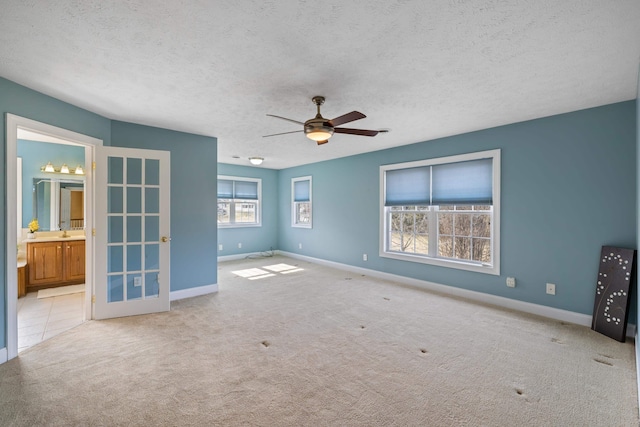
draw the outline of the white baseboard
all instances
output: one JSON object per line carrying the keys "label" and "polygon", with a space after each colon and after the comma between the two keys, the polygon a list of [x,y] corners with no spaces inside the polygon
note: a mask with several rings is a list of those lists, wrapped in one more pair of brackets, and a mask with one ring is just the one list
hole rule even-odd
{"label": "white baseboard", "polygon": [[8,361],[8,352],[6,347],[0,349],[0,364],[2,364]]}
{"label": "white baseboard", "polygon": [[[396,282],[410,286],[476,301],[540,316],[552,319],[590,327],[592,323],[592,316],[551,307],[526,302],[484,293],[402,276],[325,260],[283,251],[277,251],[277,253],[293,258],[299,259],[322,265],[382,279]],[[630,323],[627,328],[627,337],[635,338],[636,325]]]}
{"label": "white baseboard", "polygon": [[174,301],[189,298],[218,292],[218,284],[214,284],[210,285],[207,285],[196,287],[180,290],[170,292],[170,301]]}

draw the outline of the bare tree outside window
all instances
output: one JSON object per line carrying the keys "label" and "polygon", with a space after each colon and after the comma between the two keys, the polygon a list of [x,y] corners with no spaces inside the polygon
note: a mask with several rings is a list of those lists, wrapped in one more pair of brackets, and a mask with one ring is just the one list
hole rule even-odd
{"label": "bare tree outside window", "polygon": [[389,250],[397,252],[410,253],[429,256],[429,229],[430,217],[434,214],[437,227],[437,257],[484,263],[491,263],[491,206],[460,206],[448,205],[446,206],[410,206],[394,207],[390,209],[389,224]]}

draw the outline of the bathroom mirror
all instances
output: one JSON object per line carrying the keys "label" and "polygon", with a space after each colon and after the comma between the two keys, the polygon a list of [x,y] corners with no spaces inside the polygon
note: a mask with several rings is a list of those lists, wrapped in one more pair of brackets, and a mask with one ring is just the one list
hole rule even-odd
{"label": "bathroom mirror", "polygon": [[33,178],[33,214],[34,218],[38,219],[39,227],[39,231],[80,230],[84,229],[84,219],[85,215],[84,202],[84,180],[63,179]]}

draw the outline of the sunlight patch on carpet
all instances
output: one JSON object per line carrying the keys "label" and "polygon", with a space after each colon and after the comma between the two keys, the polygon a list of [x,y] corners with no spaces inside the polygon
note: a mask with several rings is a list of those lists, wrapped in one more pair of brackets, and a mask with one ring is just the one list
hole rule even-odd
{"label": "sunlight patch on carpet", "polygon": [[282,263],[278,264],[276,264],[269,266],[264,266],[263,268],[274,272],[278,272],[283,273],[288,272],[293,270],[298,271],[302,271],[303,269],[288,264]]}
{"label": "sunlight patch on carpet", "polygon": [[248,279],[264,276],[270,275],[273,276],[273,274],[268,271],[263,270],[259,268],[249,268],[251,269],[247,269],[234,271],[232,273],[238,276],[245,278],[250,278]]}
{"label": "sunlight patch on carpet", "polygon": [[304,269],[294,266],[287,264],[282,263],[258,268],[251,268],[242,270],[232,271],[232,273],[238,276],[251,280],[255,280],[277,276],[273,273],[287,274],[302,271],[304,271]]}

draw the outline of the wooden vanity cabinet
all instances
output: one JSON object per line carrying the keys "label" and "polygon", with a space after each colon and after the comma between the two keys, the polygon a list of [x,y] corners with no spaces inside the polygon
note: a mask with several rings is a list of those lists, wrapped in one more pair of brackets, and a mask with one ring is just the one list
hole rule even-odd
{"label": "wooden vanity cabinet", "polygon": [[85,281],[85,240],[78,240],[65,242],[64,243],[63,251],[64,263],[63,273],[64,277],[64,281],[82,283]]}
{"label": "wooden vanity cabinet", "polygon": [[74,240],[72,241],[32,242],[27,243],[27,257],[28,275],[27,292],[52,287],[83,283],[85,278],[85,240]]}
{"label": "wooden vanity cabinet", "polygon": [[19,266],[17,270],[18,288],[18,298],[22,297],[26,295],[26,265],[20,267]]}

